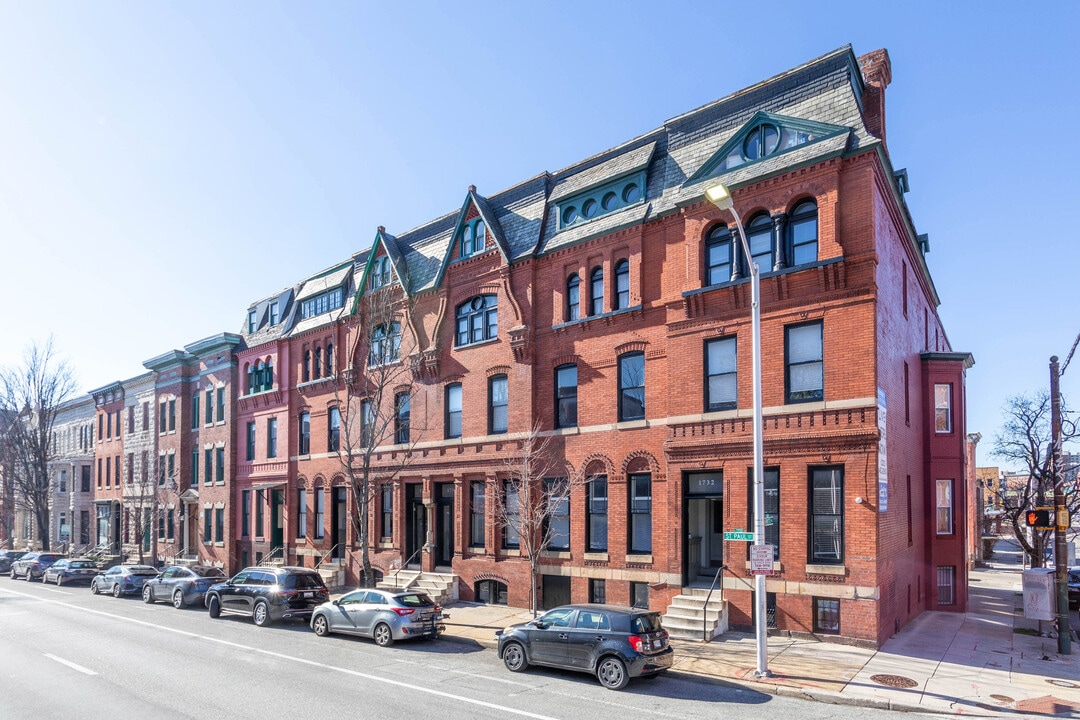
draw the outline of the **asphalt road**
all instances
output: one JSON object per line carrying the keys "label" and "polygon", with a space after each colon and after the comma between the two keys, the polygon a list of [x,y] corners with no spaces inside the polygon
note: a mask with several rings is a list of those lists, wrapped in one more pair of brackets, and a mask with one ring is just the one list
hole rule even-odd
{"label": "asphalt road", "polygon": [[57,587],[4,579],[0,579],[0,719],[80,718],[320,718],[429,718],[473,720],[480,718],[612,718],[783,718],[790,720],[837,718],[882,719],[896,714],[867,708],[828,705],[673,677],[635,681],[621,693],[605,690],[589,675],[534,668],[522,674],[509,674],[492,650],[448,640],[401,642],[390,648],[378,648],[370,640],[336,636],[317,638],[305,624],[289,622],[258,629],[247,618],[225,617],[212,621],[201,607],[176,610],[167,604],[146,605],[137,597],[94,596],[83,587]]}

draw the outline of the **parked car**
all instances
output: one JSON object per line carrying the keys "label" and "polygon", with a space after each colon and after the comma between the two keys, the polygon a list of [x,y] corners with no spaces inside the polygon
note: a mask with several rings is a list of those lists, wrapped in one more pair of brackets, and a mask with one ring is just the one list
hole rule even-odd
{"label": "parked car", "polygon": [[1070,609],[1075,609],[1080,606],[1080,567],[1069,568],[1067,577],[1068,593],[1068,604]]}
{"label": "parked car", "polygon": [[227,577],[220,568],[212,566],[195,565],[191,566],[169,566],[161,574],[145,583],[142,592],[142,599],[147,603],[163,600],[169,600],[175,608],[179,609],[192,604],[203,604],[206,592],[212,585]]}
{"label": "parked car", "polygon": [[0,552],[0,573],[9,573],[12,562],[27,554],[26,551],[5,550]]}
{"label": "parked car", "polygon": [[385,647],[391,645],[394,641],[420,637],[437,638],[440,631],[444,630],[442,610],[427,593],[408,591],[391,591],[372,589],[360,589],[318,606],[312,615],[310,624],[316,635],[322,637],[334,632],[349,634],[372,638],[378,646]]}
{"label": "parked car", "polygon": [[517,624],[498,632],[498,655],[511,672],[521,672],[531,664],[562,668],[595,674],[602,685],[611,690],[623,689],[631,678],[656,676],[672,666],[673,651],[668,642],[668,633],[662,627],[660,613],[646,610],[613,605],[585,604],[558,607],[527,623]]}
{"label": "parked car", "polygon": [[95,562],[85,558],[62,558],[53,563],[45,569],[41,578],[43,583],[55,582],[57,586],[79,582],[91,583],[94,576],[99,572]]}
{"label": "parked car", "polygon": [[143,565],[117,565],[95,576],[91,583],[91,592],[95,594],[102,593],[110,593],[116,598],[129,594],[140,594],[145,583],[158,575],[158,571],[154,567]]}
{"label": "parked car", "polygon": [[9,573],[12,580],[21,577],[29,581],[40,578],[46,568],[65,556],[59,553],[37,552],[30,552],[12,562]]}
{"label": "parked car", "polygon": [[217,618],[223,613],[234,613],[251,616],[256,625],[262,627],[279,620],[293,618],[310,619],[315,608],[329,599],[329,592],[320,575],[313,570],[301,567],[249,567],[241,571],[226,582],[213,585],[207,590],[205,602],[211,618]]}

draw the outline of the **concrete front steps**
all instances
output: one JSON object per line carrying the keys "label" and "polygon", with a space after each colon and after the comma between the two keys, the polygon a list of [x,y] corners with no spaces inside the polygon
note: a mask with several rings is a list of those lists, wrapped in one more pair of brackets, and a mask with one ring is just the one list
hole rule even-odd
{"label": "concrete front steps", "polygon": [[683,593],[674,598],[662,620],[663,626],[668,632],[671,638],[675,639],[702,642],[707,642],[728,631],[728,607],[718,591],[714,591],[711,598],[706,602],[709,592],[707,588],[688,588],[683,588]]}
{"label": "concrete front steps", "polygon": [[345,587],[345,575],[344,560],[329,560],[322,563],[317,567],[317,571],[329,589],[334,589]]}
{"label": "concrete front steps", "polygon": [[442,573],[411,571],[402,571],[396,574],[387,574],[382,582],[378,583],[377,587],[384,589],[400,588],[425,592],[441,605],[445,605],[459,599],[458,588],[458,577],[451,573]]}

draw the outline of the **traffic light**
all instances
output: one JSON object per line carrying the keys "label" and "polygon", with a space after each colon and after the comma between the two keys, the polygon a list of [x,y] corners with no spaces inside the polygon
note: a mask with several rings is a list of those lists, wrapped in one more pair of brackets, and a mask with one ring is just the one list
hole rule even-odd
{"label": "traffic light", "polygon": [[1025,522],[1028,527],[1033,527],[1037,529],[1053,529],[1053,525],[1051,517],[1051,508],[1034,508],[1025,512]]}

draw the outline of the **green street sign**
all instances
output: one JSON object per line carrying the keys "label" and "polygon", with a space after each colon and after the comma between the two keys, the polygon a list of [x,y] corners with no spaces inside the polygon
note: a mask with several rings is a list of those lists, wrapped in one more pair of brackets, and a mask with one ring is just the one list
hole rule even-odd
{"label": "green street sign", "polygon": [[736,531],[723,533],[723,539],[726,541],[754,541],[754,534],[750,532],[746,532],[740,530]]}

